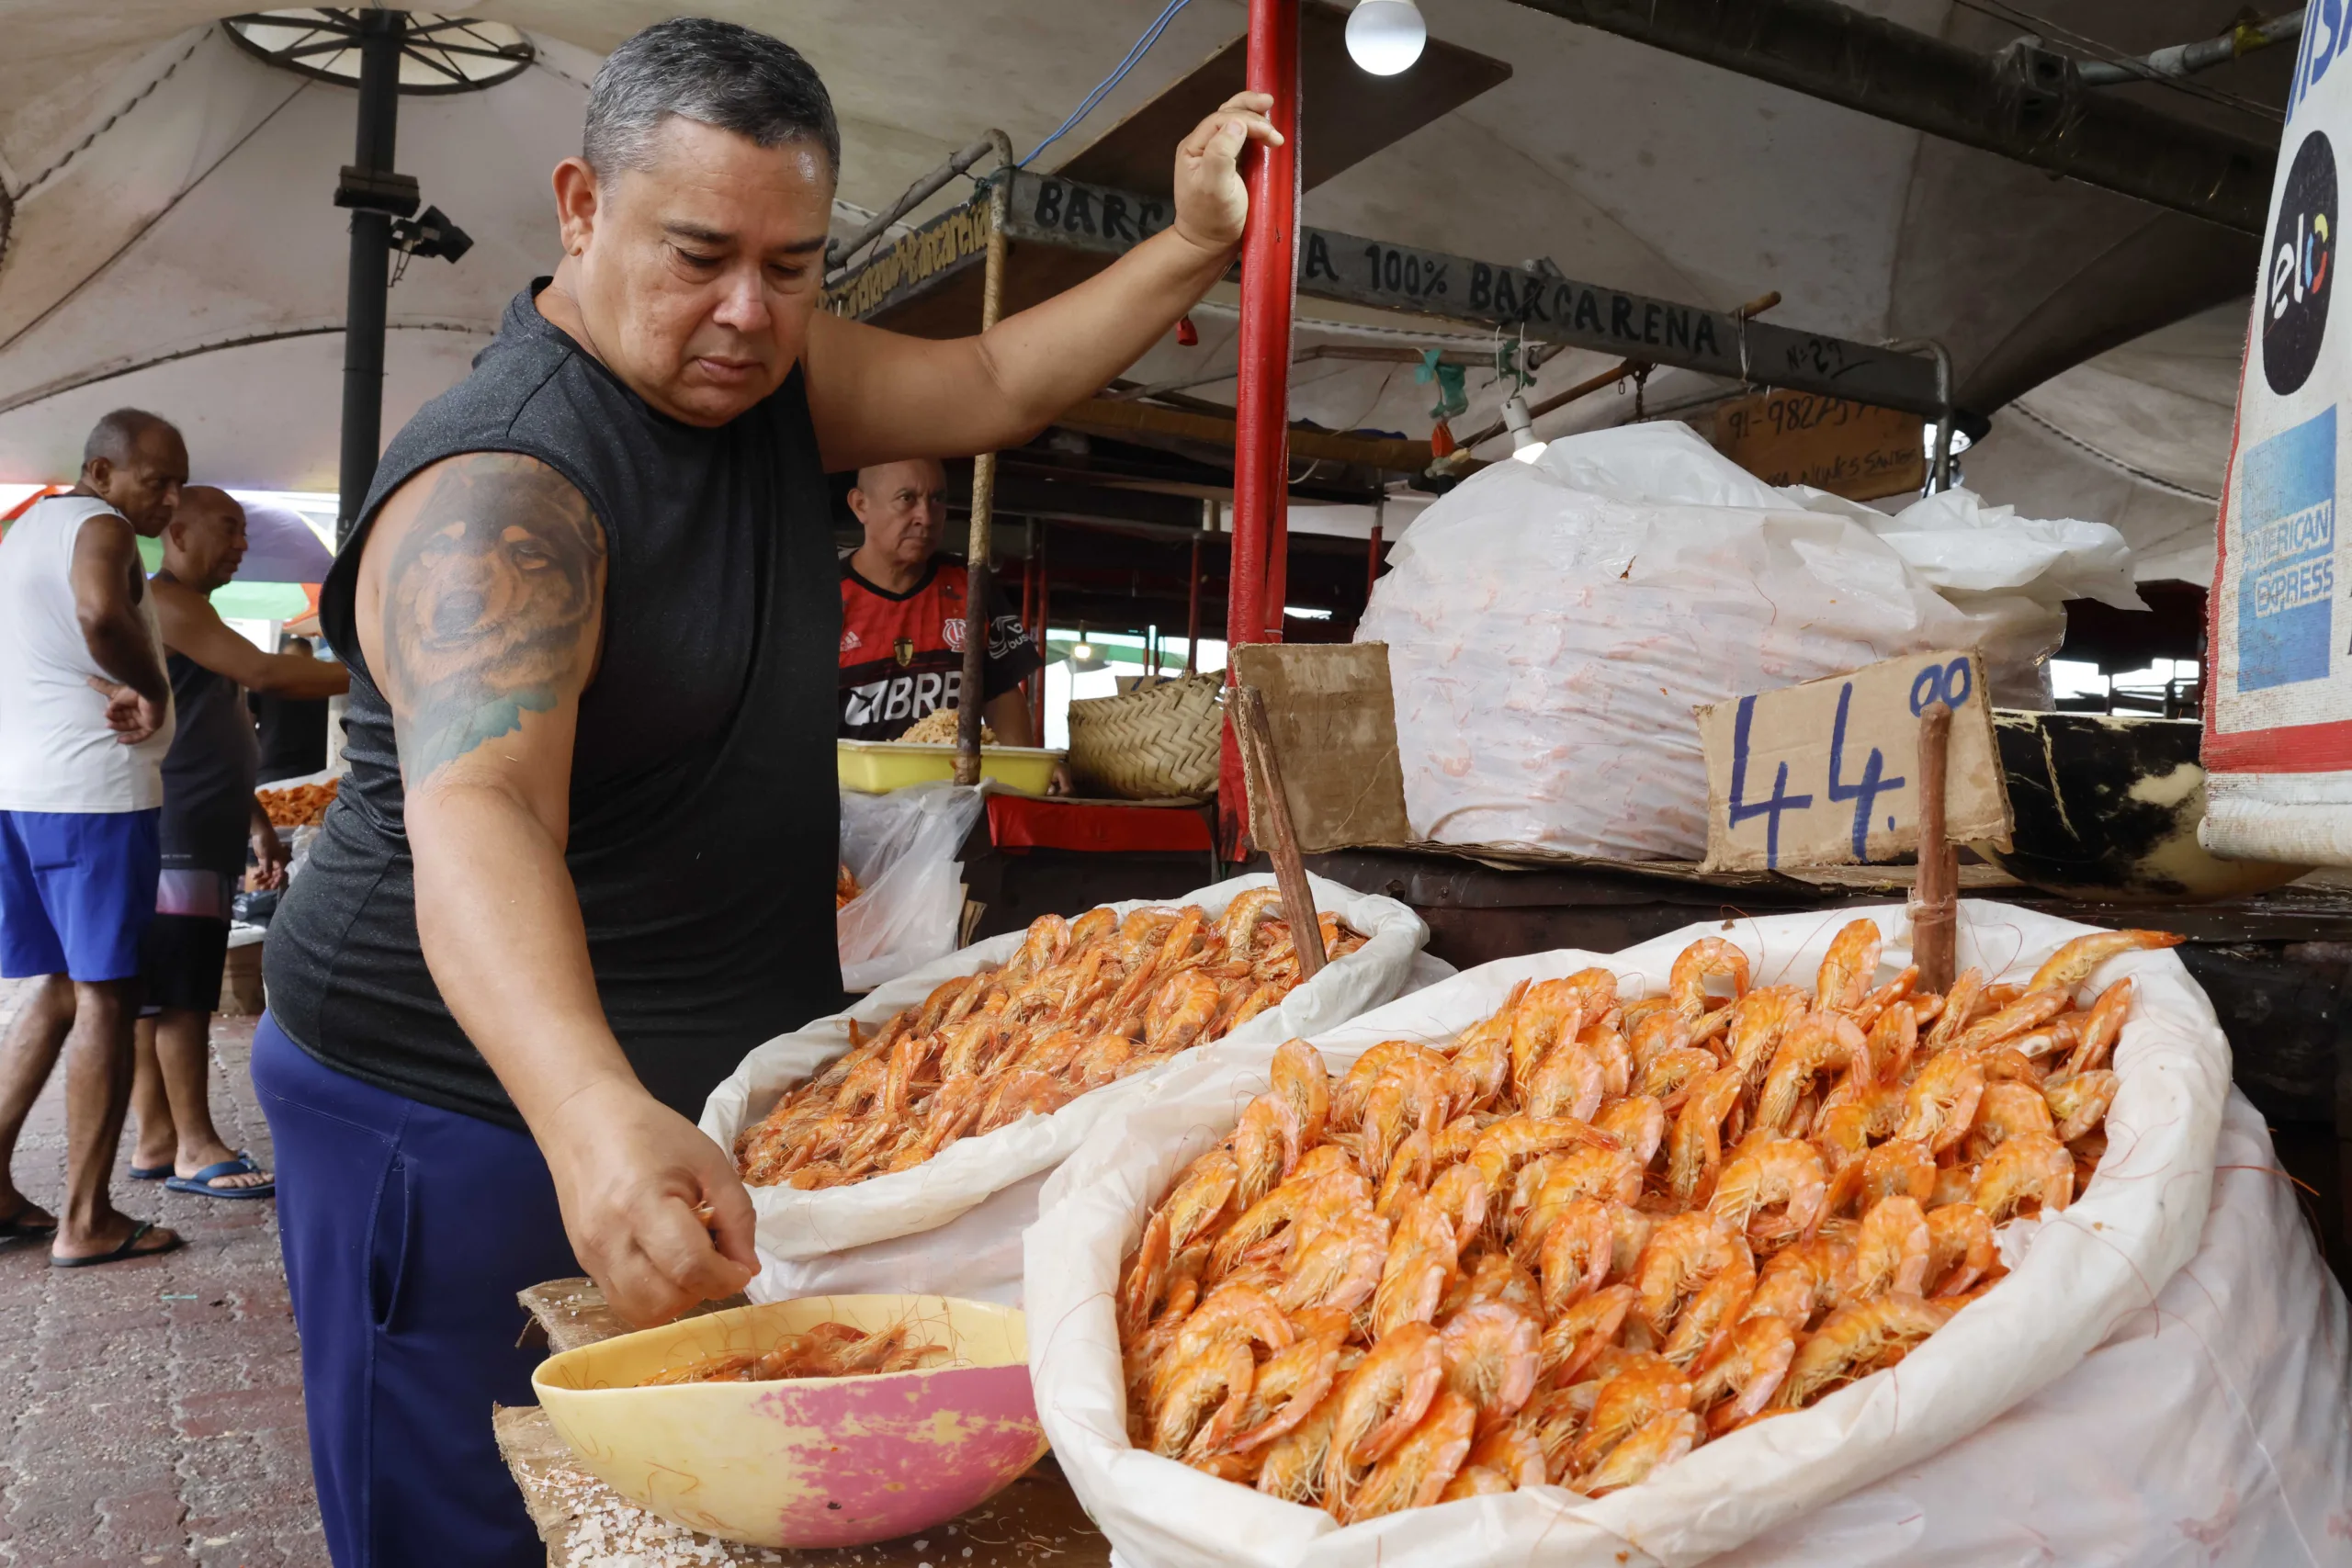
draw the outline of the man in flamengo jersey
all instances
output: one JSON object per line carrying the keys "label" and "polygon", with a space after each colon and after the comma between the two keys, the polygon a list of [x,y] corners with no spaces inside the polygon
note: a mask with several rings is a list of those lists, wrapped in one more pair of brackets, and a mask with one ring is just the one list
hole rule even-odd
{"label": "man in flamengo jersey", "polygon": [[[934,710],[957,706],[963,675],[968,585],[967,570],[937,554],[946,514],[946,479],[939,461],[924,458],[865,467],[847,499],[865,531],[864,542],[841,566],[842,630],[840,647],[840,737],[876,741],[895,739]],[[982,715],[1001,745],[1031,746],[1037,742],[1019,684],[1045,662],[1028,631],[990,595]],[[1067,782],[1057,768],[1054,790],[1066,794]]]}

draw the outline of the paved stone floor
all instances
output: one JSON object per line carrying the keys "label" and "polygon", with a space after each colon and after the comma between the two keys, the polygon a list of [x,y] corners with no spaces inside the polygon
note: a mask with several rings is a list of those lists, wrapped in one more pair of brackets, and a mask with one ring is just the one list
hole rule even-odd
{"label": "paved stone floor", "polygon": [[[200,1564],[204,1568],[326,1568],[305,1447],[298,1349],[279,1253],[274,1202],[211,1201],[130,1181],[119,1158],[114,1193],[124,1212],[178,1229],[188,1245],[166,1258],[77,1271],[51,1270],[39,1245],[0,1247],[0,1564],[38,1568]],[[223,1137],[267,1165],[270,1139],[247,1073],[252,1020],[215,1020],[212,1106]],[[17,1181],[36,1201],[53,1208],[60,1199],[64,1138],[61,1070],[34,1112],[16,1160]],[[0,980],[0,1028],[15,1013],[21,987]]]}

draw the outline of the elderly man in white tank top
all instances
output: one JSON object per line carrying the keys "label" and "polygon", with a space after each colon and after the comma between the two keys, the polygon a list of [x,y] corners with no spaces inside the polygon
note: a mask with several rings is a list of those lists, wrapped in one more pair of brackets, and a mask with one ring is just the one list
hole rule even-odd
{"label": "elderly man in white tank top", "polygon": [[[32,506],[0,539],[0,977],[42,980],[0,1045],[0,1235],[50,1238],[52,1267],[81,1267],[168,1252],[181,1244],[177,1235],[124,1215],[112,1205],[107,1183],[127,1107],[141,939],[156,905],[163,762],[173,735],[173,708],[155,615],[136,541],[159,535],[175,511],[188,462],[180,433],[157,416],[125,409],[107,415],[89,434],[78,485]],[[21,1195],[8,1169],[27,1114],[67,1046],[68,1172],[64,1213],[51,1217]]]}

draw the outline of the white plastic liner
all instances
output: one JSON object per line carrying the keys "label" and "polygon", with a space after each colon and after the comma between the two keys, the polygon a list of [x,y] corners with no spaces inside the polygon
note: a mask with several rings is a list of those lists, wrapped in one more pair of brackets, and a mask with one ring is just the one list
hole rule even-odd
{"label": "white plastic liner", "polygon": [[1813,490],[1771,488],[1717,454],[1684,424],[1662,422],[1589,433],[1552,442],[1536,462],[1491,464],[1429,507],[1401,537],[1355,636],[1388,647],[1408,822],[1419,837],[1444,842],[1509,844],[1616,859],[1700,859],[1707,850],[1706,777],[1693,707],[1855,670],[1887,657],[1951,648],[1981,651],[1996,703],[2047,707],[2045,660],[2063,639],[2064,596],[2136,605],[2124,542],[2104,523],[2029,521],[1955,491],[1891,514]]}
{"label": "white plastic liner", "polygon": [[[2133,975],[2139,989],[2114,1060],[2123,1082],[2108,1121],[2109,1154],[2083,1198],[2038,1230],[2014,1273],[1891,1371],[1833,1393],[1811,1407],[1709,1443],[1645,1484],[1591,1502],[1549,1487],[1404,1513],[1344,1529],[1320,1511],[1278,1501],[1129,1447],[1113,1303],[1120,1265],[1151,1206],[1182,1166],[1224,1137],[1248,1099],[1265,1089],[1271,1048],[1224,1044],[1186,1064],[1151,1098],[1106,1119],[1046,1183],[1027,1247],[1026,1290],[1036,1403],[1062,1469],[1130,1568],[1206,1568],[1212,1564],[1452,1568],[1697,1563],[1778,1530],[1789,1563],[1878,1560],[1815,1545],[1807,1521],[1835,1502],[1884,1479],[1917,1473],[2007,1411],[2037,1439],[1976,1459],[1978,1487],[1947,1493],[1951,1509],[2003,1516],[2053,1477],[2050,1508],[2068,1508],[2067,1466],[2111,1465],[2124,1496],[2085,1497],[2082,1506],[2149,1511],[2128,1454],[2199,1437],[2205,1457],[2167,1450],[2156,1475],[2273,1477],[2284,1495],[2264,1517],[2295,1514],[2317,1530],[2352,1530],[2345,1507],[2345,1407],[2323,1386],[2301,1411],[2247,1413],[2238,1378],[2266,1387],[2307,1357],[2340,1386],[2345,1355],[2341,1301],[2313,1309],[2315,1259],[2280,1215],[2264,1235],[2241,1228],[2172,1296],[2163,1292],[2195,1252],[2212,1210],[2216,1140],[2230,1081],[2230,1053],[2207,1000],[2171,953],[2135,953],[2107,963],[2092,984]],[[1383,1038],[1442,1039],[1498,1007],[1518,980],[1607,964],[1630,995],[1663,988],[1671,959],[1698,936],[1722,935],[1748,952],[1756,983],[1810,982],[1831,937],[1851,918],[1873,916],[1888,938],[1887,970],[1906,961],[1907,922],[1899,904],[1694,926],[1608,957],[1571,950],[1488,964],[1314,1039],[1335,1070]],[[2022,979],[2062,942],[2092,929],[2019,908],[1970,902],[1962,908],[1959,956],[1997,978]],[[2025,1406],[2112,1336],[2133,1361],[2129,1377],[2098,1374],[2066,1407]],[[2209,1321],[2243,1341],[2222,1354],[2164,1315],[2192,1292],[2226,1291],[2233,1304]],[[2322,1437],[2298,1476],[2248,1460],[2244,1433],[2257,1418],[2264,1432]],[[1950,1561],[2169,1561],[2060,1551],[2051,1558],[1977,1517],[1965,1526],[2003,1547]],[[1884,1506],[1843,1518],[1841,1529],[1907,1530],[1916,1551],[1931,1528]],[[2314,1556],[2245,1554],[2243,1562],[2341,1561],[2312,1536]],[[2317,1326],[2324,1337],[2302,1349],[2287,1345]]]}
{"label": "white plastic liner", "polygon": [[[957,1141],[922,1166],[835,1189],[752,1188],[763,1272],[752,1288],[755,1300],[861,1288],[1004,1298],[1019,1277],[1018,1235],[1035,1210],[1011,1190],[1060,1163],[1096,1123],[1123,1105],[1151,1097],[1195,1052],[1081,1096],[1057,1111]],[[871,1032],[904,1007],[919,1004],[941,981],[1009,960],[1026,934],[1016,931],[975,944],[879,987],[854,1007],[757,1046],[707,1100],[699,1126],[731,1155],[741,1129],[766,1114],[783,1094],[849,1048],[848,1021]],[[1336,914],[1370,940],[1227,1037],[1226,1043],[1265,1046],[1330,1029],[1402,992],[1429,931],[1403,904],[1312,878],[1317,909]],[[1110,906],[1123,915],[1156,903],[1197,904],[1215,918],[1242,891],[1272,885],[1271,874],[1238,877],[1169,901],[1135,900]],[[844,1256],[903,1238],[920,1242],[869,1255]],[[968,1213],[975,1222],[950,1232],[941,1229]]]}
{"label": "white plastic liner", "polygon": [[956,857],[985,806],[981,789],[932,782],[877,795],[841,790],[841,858],[861,886],[860,895],[837,911],[837,942],[843,989],[864,993],[954,952],[965,903],[962,863]]}

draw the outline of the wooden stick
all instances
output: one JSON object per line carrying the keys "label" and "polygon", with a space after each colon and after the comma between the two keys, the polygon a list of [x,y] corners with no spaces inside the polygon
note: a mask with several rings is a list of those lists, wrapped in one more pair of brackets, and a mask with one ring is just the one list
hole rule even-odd
{"label": "wooden stick", "polygon": [[1261,692],[1252,685],[1240,685],[1232,692],[1238,739],[1250,761],[1254,806],[1261,807],[1269,838],[1264,846],[1272,859],[1284,916],[1291,928],[1302,982],[1311,979],[1328,962],[1317,911],[1296,837]]}
{"label": "wooden stick", "polygon": [[[982,776],[981,739],[989,622],[989,606],[993,498],[998,455],[992,451],[975,456],[967,555],[967,612],[954,777],[957,785],[976,785]],[[990,190],[989,235],[986,249],[980,327],[983,333],[993,328],[1000,318],[1007,246],[1004,231],[1013,161],[1006,132],[993,130],[987,133],[997,152],[999,170]]]}
{"label": "wooden stick", "polygon": [[1953,981],[1956,958],[1957,858],[1947,833],[1946,787],[1951,709],[1937,701],[1921,712],[1919,732],[1920,815],[1917,875],[1911,910],[1913,961],[1919,966],[1921,988],[1939,993],[1948,990]]}

